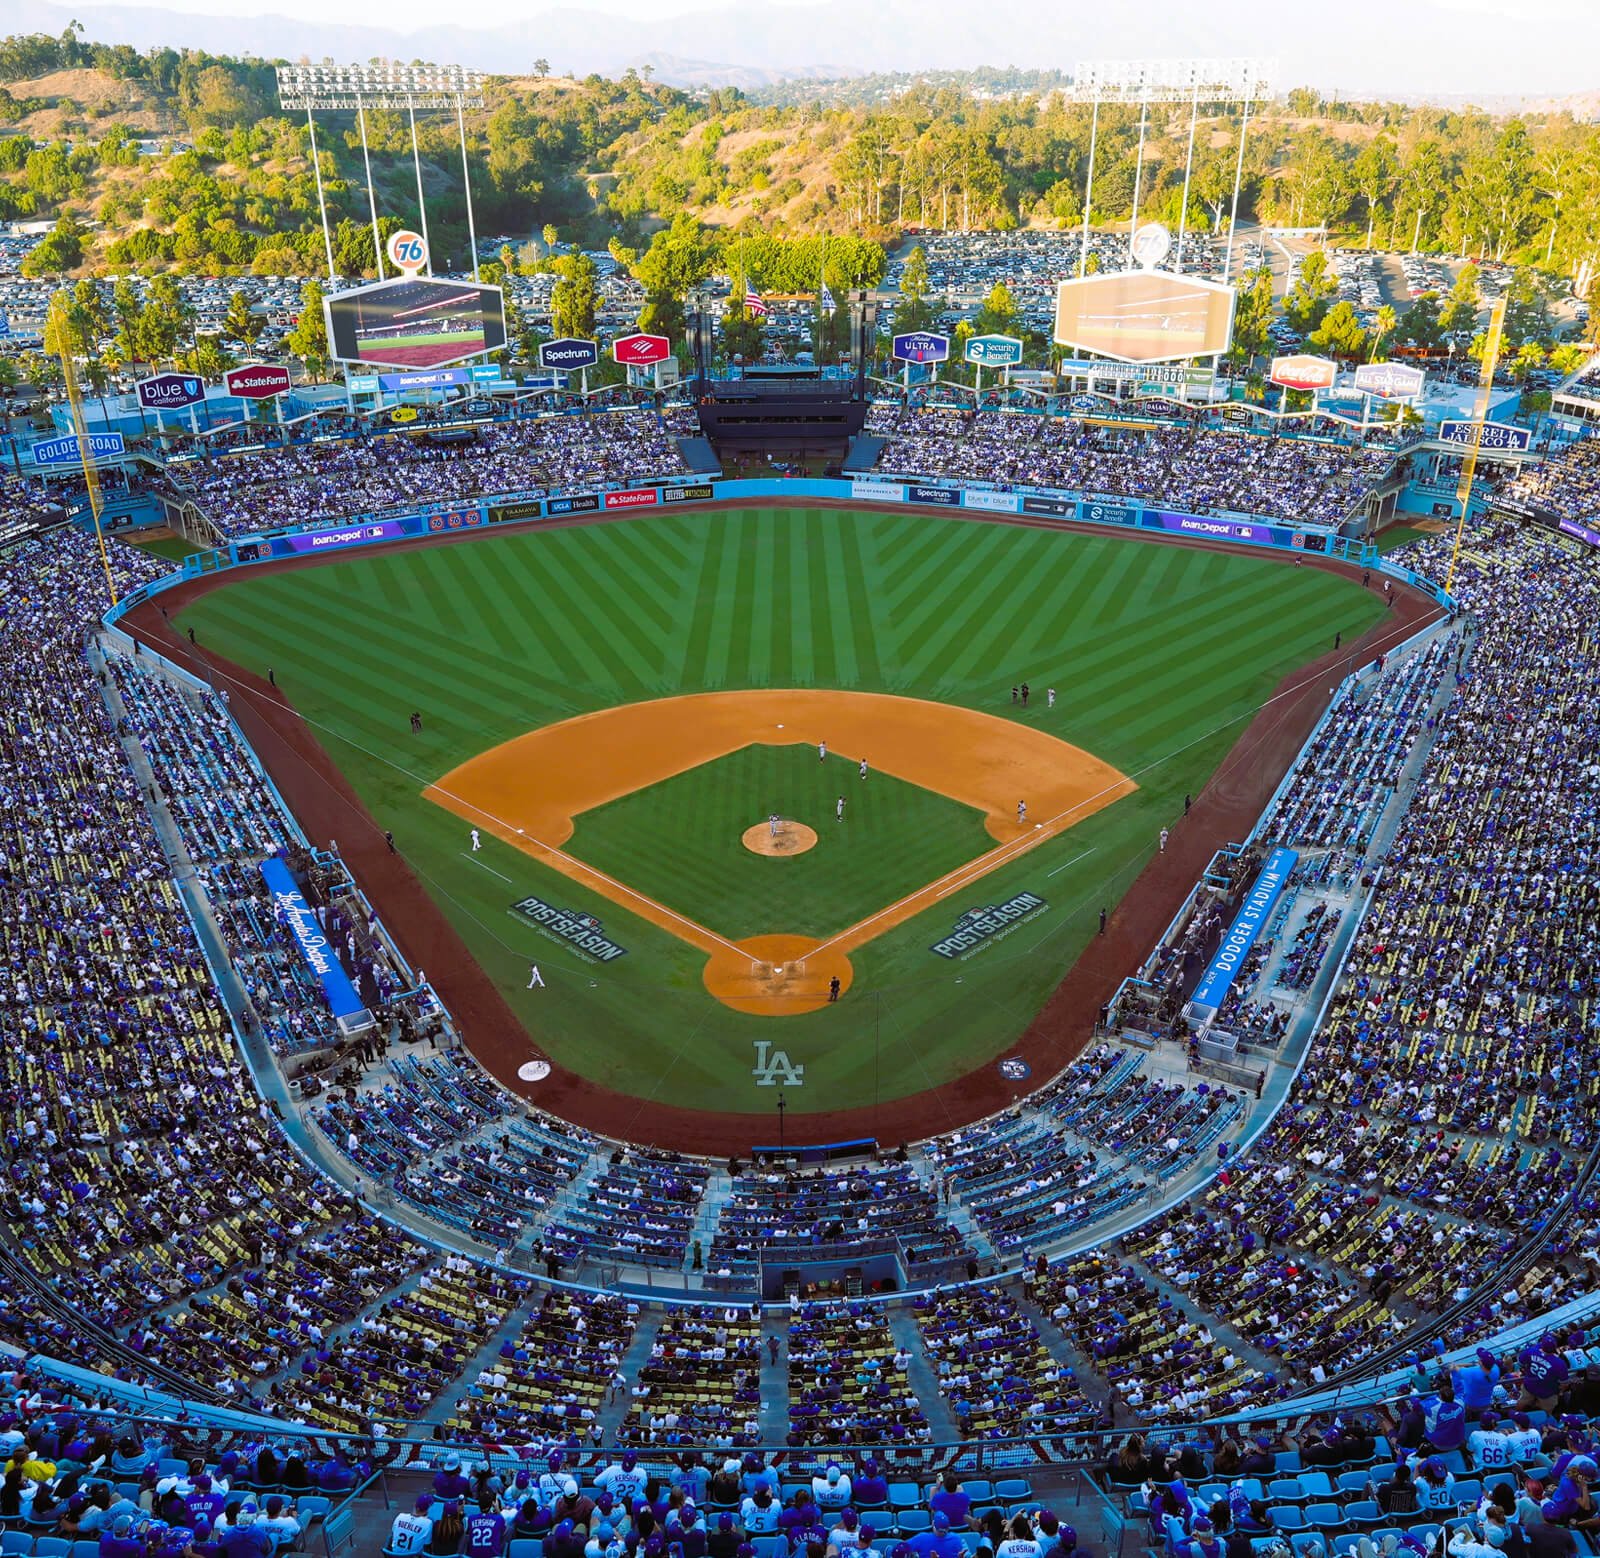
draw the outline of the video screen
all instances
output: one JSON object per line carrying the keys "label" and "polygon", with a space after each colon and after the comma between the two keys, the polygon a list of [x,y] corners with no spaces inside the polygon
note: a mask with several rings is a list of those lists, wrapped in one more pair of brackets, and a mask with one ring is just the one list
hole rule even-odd
{"label": "video screen", "polygon": [[380,283],[329,296],[324,305],[331,356],[338,361],[406,369],[433,369],[501,349],[506,342],[503,296],[498,287],[417,277]]}

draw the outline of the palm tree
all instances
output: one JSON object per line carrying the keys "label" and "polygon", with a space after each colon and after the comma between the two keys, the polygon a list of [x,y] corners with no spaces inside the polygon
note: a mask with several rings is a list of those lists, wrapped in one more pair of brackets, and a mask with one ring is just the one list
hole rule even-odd
{"label": "palm tree", "polygon": [[1397,323],[1397,313],[1391,305],[1383,304],[1377,311],[1368,361],[1376,361],[1380,343],[1392,333]]}

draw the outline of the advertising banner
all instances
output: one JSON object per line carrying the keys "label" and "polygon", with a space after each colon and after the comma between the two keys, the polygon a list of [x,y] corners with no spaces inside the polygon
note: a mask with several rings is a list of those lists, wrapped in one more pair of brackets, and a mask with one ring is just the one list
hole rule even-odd
{"label": "advertising banner", "polygon": [[1560,518],[1557,523],[1557,527],[1561,532],[1586,543],[1591,547],[1600,548],[1600,531],[1566,518]]}
{"label": "advertising banner", "polygon": [[1004,367],[1020,363],[1023,355],[1023,342],[1017,338],[998,334],[970,337],[965,345],[963,354],[966,361],[973,364],[990,367]]}
{"label": "advertising banner", "polygon": [[346,381],[347,387],[351,394],[378,394],[380,387],[380,379],[378,375],[347,375]]}
{"label": "advertising banner", "polygon": [[666,336],[639,332],[618,338],[613,342],[612,351],[614,359],[618,364],[633,367],[649,366],[666,359],[670,354],[670,342]]}
{"label": "advertising banner", "polygon": [[567,371],[576,371],[597,365],[599,358],[598,343],[593,340],[577,338],[560,338],[542,343],[538,347],[538,360],[540,368]]}
{"label": "advertising banner", "polygon": [[[1478,447],[1485,451],[1526,452],[1531,446],[1532,430],[1498,422],[1484,422]],[[1471,447],[1477,423],[1469,420],[1447,420],[1440,423],[1437,435],[1439,441]]]}
{"label": "advertising banner", "polygon": [[1059,345],[1140,364],[1225,354],[1232,341],[1235,292],[1229,285],[1153,270],[1097,274],[1058,282],[1053,340]]}
{"label": "advertising banner", "polygon": [[426,516],[426,528],[431,533],[446,533],[481,526],[485,521],[483,513],[477,509],[447,511]]}
{"label": "advertising banner", "polygon": [[1331,389],[1337,377],[1337,366],[1333,361],[1308,354],[1294,354],[1272,358],[1268,375],[1269,383],[1298,391],[1309,391]]}
{"label": "advertising banner", "polygon": [[1022,501],[1022,513],[1062,518],[1076,518],[1078,506],[1074,500],[1034,496],[1025,496]]}
{"label": "advertising banner", "polygon": [[903,502],[905,495],[902,485],[866,480],[853,480],[851,484],[851,497],[876,502]]}
{"label": "advertising banner", "polygon": [[499,286],[410,275],[402,279],[380,281],[325,296],[323,307],[330,356],[336,361],[385,367],[431,370],[503,349],[507,340],[504,298]]}
{"label": "advertising banner", "polygon": [[707,500],[714,496],[714,488],[710,483],[662,488],[661,493],[661,502],[666,503]]}
{"label": "advertising banner", "polygon": [[1122,382],[1138,381],[1161,385],[1203,387],[1214,384],[1216,376],[1214,369],[1183,364],[1141,363],[1125,363],[1086,359],[1065,359],[1060,366],[1061,376],[1067,378],[1087,377],[1096,380]]}
{"label": "advertising banner", "polygon": [[1086,499],[1078,506],[1082,519],[1097,522],[1133,525],[1138,523],[1140,511],[1137,507]]}
{"label": "advertising banner", "polygon": [[489,509],[489,523],[498,523],[539,517],[544,511],[544,505],[538,500],[526,500],[517,502],[496,505]]}
{"label": "advertising banner", "polygon": [[271,545],[276,556],[322,552],[365,543],[398,538],[414,532],[414,523],[404,520],[388,520],[334,530],[307,533],[274,538]]}
{"label": "advertising banner", "polygon": [[291,387],[291,375],[286,367],[269,364],[258,364],[233,368],[224,372],[224,388],[228,394],[244,399],[269,399],[288,392]]}
{"label": "advertising banner", "polygon": [[356,990],[317,921],[316,917],[282,860],[272,857],[261,862],[260,871],[273,900],[275,915],[290,931],[308,965],[317,977],[331,1013],[337,1018],[352,1016],[365,1010]]}
{"label": "advertising banner", "polygon": [[658,499],[657,489],[652,488],[609,492],[604,495],[604,508],[609,509],[621,509],[651,506],[657,503]]}
{"label": "advertising banner", "polygon": [[1014,494],[969,489],[964,492],[963,499],[964,506],[971,509],[1014,513],[1019,511],[1021,500]]}
{"label": "advertising banner", "polygon": [[948,360],[950,341],[947,336],[927,331],[915,331],[893,336],[892,355],[895,360],[923,364],[942,362]]}
{"label": "advertising banner", "polygon": [[600,507],[600,496],[593,494],[552,498],[546,502],[546,514],[557,515],[598,511]]}
{"label": "advertising banner", "polygon": [[906,489],[905,500],[910,503],[927,504],[942,506],[960,506],[962,494],[960,489],[931,485],[912,484]]}
{"label": "advertising banner", "polygon": [[1299,857],[1297,850],[1279,847],[1271,852],[1195,991],[1193,999],[1197,1004],[1214,1010],[1220,1007],[1232,982],[1267,922]]}
{"label": "advertising banner", "polygon": [[1191,535],[1272,545],[1278,539],[1274,527],[1219,517],[1210,518],[1176,513],[1147,511],[1144,520],[1145,526]]}
{"label": "advertising banner", "polygon": [[[67,466],[81,463],[77,435],[64,435],[34,443],[29,449],[35,466],[43,468]],[[94,461],[122,456],[126,451],[122,433],[89,433],[89,457]]]}
{"label": "advertising banner", "polygon": [[205,396],[204,381],[200,376],[168,372],[138,381],[135,386],[138,403],[146,410],[179,410],[203,400]]}
{"label": "advertising banner", "polygon": [[471,382],[469,370],[458,368],[443,368],[434,370],[403,373],[388,373],[379,375],[377,381],[382,390],[390,392],[464,386]]}
{"label": "advertising banner", "polygon": [[1414,398],[1422,393],[1426,380],[1425,371],[1410,365],[1387,361],[1360,365],[1355,369],[1354,386],[1359,393],[1373,395],[1383,399]]}

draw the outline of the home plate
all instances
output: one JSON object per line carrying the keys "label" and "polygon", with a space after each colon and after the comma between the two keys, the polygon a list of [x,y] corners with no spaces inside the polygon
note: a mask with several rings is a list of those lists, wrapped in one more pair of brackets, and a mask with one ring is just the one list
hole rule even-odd
{"label": "home plate", "polygon": [[523,1064],[518,1071],[518,1075],[521,1080],[528,1082],[535,1082],[543,1080],[548,1077],[551,1071],[551,1064],[545,1059],[535,1059]]}

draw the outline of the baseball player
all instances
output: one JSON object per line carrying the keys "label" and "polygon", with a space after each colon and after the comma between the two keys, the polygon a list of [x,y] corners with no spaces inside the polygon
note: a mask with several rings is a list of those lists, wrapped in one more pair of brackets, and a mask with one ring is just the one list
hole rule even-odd
{"label": "baseball player", "polygon": [[836,820],[842,821],[844,814],[846,802],[842,795],[838,797],[836,804]]}
{"label": "baseball player", "polygon": [[863,781],[867,778],[869,769],[868,760],[863,757],[859,763],[859,776]]}
{"label": "baseball player", "polygon": [[1017,819],[1020,824],[1025,823],[1027,815],[1027,806],[1025,800],[1019,800],[1017,807]]}
{"label": "baseball player", "polygon": [[470,829],[471,851],[475,853],[480,851],[480,834],[477,828]]}
{"label": "baseball player", "polygon": [[544,988],[546,984],[536,962],[530,964],[530,976],[527,988],[531,990],[537,988]]}
{"label": "baseball player", "polygon": [[1056,699],[1056,689],[1052,686],[1047,689],[1047,709],[1053,709]]}
{"label": "baseball player", "polygon": [[818,744],[819,761],[825,761],[827,754],[827,744],[825,740],[821,740]]}
{"label": "baseball player", "polygon": [[775,840],[779,834],[780,819],[778,814],[774,813],[769,815],[769,829],[771,838]]}
{"label": "baseball player", "polygon": [[1164,853],[1169,837],[1169,831],[1166,827],[1162,827],[1159,833],[1159,844],[1160,852]]}

